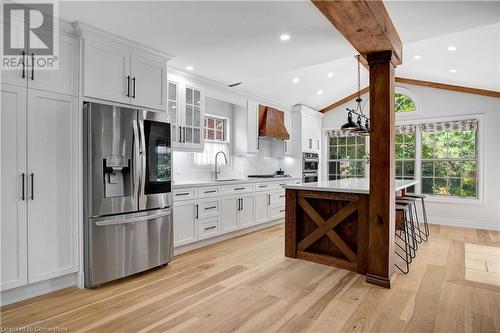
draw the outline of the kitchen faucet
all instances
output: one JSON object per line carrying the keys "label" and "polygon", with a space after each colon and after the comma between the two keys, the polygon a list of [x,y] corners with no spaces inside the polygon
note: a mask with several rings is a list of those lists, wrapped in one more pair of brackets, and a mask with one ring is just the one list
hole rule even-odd
{"label": "kitchen faucet", "polygon": [[219,171],[218,170],[218,163],[217,158],[218,160],[218,155],[222,153],[222,154],[224,157],[226,165],[228,164],[227,156],[226,155],[223,151],[220,151],[216,153],[215,158],[215,178],[216,182],[218,179],[218,175]]}

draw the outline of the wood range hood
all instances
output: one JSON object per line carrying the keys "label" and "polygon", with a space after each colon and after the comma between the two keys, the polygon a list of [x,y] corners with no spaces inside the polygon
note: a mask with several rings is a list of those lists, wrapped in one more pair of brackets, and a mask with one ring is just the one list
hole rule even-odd
{"label": "wood range hood", "polygon": [[264,105],[259,105],[259,138],[273,139],[284,140],[288,140],[290,136],[285,126],[284,117],[284,112]]}

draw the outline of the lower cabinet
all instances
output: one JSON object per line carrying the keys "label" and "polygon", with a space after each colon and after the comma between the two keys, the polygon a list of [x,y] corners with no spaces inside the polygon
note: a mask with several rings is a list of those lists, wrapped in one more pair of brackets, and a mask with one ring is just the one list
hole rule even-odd
{"label": "lower cabinet", "polygon": [[233,196],[229,197],[225,197],[221,199],[221,233],[230,232],[238,229],[238,217],[240,202],[240,196]]}
{"label": "lower cabinet", "polygon": [[268,207],[270,196],[270,195],[267,191],[265,192],[257,192],[255,198],[255,224],[259,224],[264,223],[268,221]]}
{"label": "lower cabinet", "polygon": [[239,228],[244,228],[255,224],[255,197],[254,193],[246,195],[240,196],[241,205],[239,210],[238,217]]}
{"label": "lower cabinet", "polygon": [[196,200],[190,200],[186,201],[174,202],[173,216],[174,236],[174,246],[178,246],[190,243],[197,239],[196,210],[198,209]]}
{"label": "lower cabinet", "polygon": [[198,226],[199,224],[198,233],[198,239],[203,239],[212,237],[218,234],[219,233],[220,217],[212,217],[214,218],[210,218],[199,220]]}

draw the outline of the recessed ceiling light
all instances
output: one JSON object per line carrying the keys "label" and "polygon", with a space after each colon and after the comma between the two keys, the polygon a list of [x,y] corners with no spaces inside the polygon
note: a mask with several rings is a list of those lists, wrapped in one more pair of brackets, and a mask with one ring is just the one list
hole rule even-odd
{"label": "recessed ceiling light", "polygon": [[193,71],[194,69],[195,68],[191,65],[189,65],[185,67],[187,69],[185,70]]}
{"label": "recessed ceiling light", "polygon": [[421,58],[421,56],[419,55],[415,55],[413,58],[416,60],[420,60]]}
{"label": "recessed ceiling light", "polygon": [[300,80],[300,78],[296,77],[297,78],[293,78],[292,82],[294,83],[298,83]]}
{"label": "recessed ceiling light", "polygon": [[280,37],[280,40],[284,41],[288,41],[290,39],[290,35],[286,34],[282,34]]}
{"label": "recessed ceiling light", "polygon": [[323,93],[322,89],[321,91],[320,89],[317,93],[318,95],[322,95]]}
{"label": "recessed ceiling light", "polygon": [[454,46],[448,46],[447,50],[450,51],[456,51],[456,47]]}
{"label": "recessed ceiling light", "polygon": [[451,73],[455,73],[458,71],[455,69],[450,69],[449,72]]}
{"label": "recessed ceiling light", "polygon": [[327,75],[328,78],[331,78],[333,75],[332,71],[331,73],[330,71]]}

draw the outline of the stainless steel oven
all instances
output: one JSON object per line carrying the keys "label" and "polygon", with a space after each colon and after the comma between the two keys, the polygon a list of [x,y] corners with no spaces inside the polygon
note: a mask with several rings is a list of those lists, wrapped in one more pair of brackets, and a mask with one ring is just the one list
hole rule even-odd
{"label": "stainless steel oven", "polygon": [[302,181],[305,183],[316,182],[318,181],[319,163],[319,154],[317,153],[303,153],[302,173],[303,173]]}

